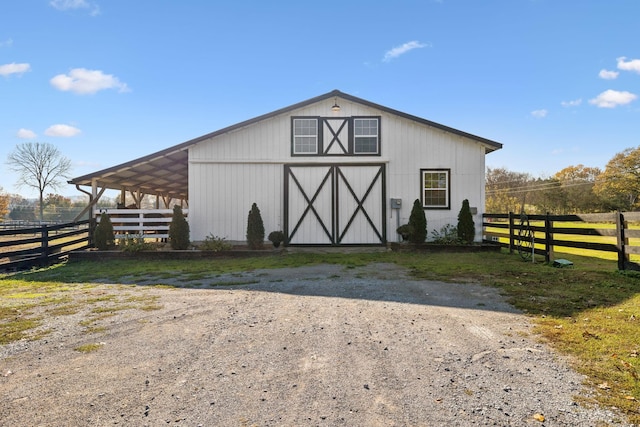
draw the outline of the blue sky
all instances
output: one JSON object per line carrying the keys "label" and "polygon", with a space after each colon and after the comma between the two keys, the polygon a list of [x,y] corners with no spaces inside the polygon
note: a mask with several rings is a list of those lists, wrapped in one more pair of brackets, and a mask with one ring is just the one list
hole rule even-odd
{"label": "blue sky", "polygon": [[[305,2],[299,1],[117,0],[4,0],[0,5],[0,186],[6,191],[31,197],[35,194],[15,188],[16,177],[7,169],[6,156],[21,142],[53,143],[73,163],[73,178],[136,158],[236,123],[336,89],[376,103],[503,143],[503,149],[487,156],[487,165],[547,177],[572,164],[603,168],[617,152],[640,145],[640,46],[637,29],[640,4],[637,0],[487,0],[343,1]],[[67,184],[59,193],[67,195],[82,194]]]}

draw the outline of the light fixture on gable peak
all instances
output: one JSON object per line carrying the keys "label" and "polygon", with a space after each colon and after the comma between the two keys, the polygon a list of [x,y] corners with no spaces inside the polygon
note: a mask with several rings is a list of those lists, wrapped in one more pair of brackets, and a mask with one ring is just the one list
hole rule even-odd
{"label": "light fixture on gable peak", "polygon": [[337,103],[337,97],[334,97],[334,104],[331,108],[332,111],[334,112],[338,112],[342,109],[341,108]]}

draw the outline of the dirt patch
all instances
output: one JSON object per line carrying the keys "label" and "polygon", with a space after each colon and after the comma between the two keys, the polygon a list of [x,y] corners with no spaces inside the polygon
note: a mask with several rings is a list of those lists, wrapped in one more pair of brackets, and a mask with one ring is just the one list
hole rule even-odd
{"label": "dirt patch", "polygon": [[[528,319],[504,302],[494,289],[479,286],[413,280],[397,265],[377,264],[358,268],[325,265],[292,269],[265,270],[203,278],[196,283],[186,283],[179,277],[161,281],[175,288],[152,287],[156,280],[125,287],[105,284],[92,288],[91,292],[127,292],[157,297],[158,311],[126,310],[97,321],[92,333],[79,324],[82,314],[50,318],[47,327],[54,329],[48,337],[34,342],[24,341],[0,347],[0,425],[114,425],[141,426],[174,425],[197,426],[438,426],[497,425],[593,426],[603,423],[628,425],[612,412],[578,405],[573,397],[585,393],[579,376],[531,335]],[[82,353],[77,348],[92,348],[92,352]]]}

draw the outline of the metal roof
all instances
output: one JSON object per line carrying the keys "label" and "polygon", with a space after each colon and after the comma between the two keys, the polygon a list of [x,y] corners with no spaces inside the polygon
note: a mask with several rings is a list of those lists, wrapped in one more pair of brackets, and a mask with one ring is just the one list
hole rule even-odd
{"label": "metal roof", "polygon": [[67,183],[82,186],[92,186],[92,181],[96,181],[98,187],[118,190],[139,191],[144,194],[159,195],[172,198],[188,200],[188,148],[199,142],[272,117],[321,101],[335,97],[361,104],[412,120],[425,125],[478,141],[485,146],[485,152],[488,153],[502,148],[502,144],[497,142],[442,125],[422,118],[391,109],[339,91],[335,90],[327,93],[219,130],[137,159],[69,180]]}

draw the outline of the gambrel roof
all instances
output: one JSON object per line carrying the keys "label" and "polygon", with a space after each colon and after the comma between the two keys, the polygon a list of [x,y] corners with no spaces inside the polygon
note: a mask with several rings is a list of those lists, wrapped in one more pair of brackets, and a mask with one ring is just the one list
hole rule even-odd
{"label": "gambrel roof", "polygon": [[485,154],[502,148],[502,144],[494,141],[471,134],[418,117],[389,108],[342,92],[337,89],[327,93],[251,119],[230,126],[131,161],[69,180],[68,183],[78,186],[92,186],[94,180],[99,188],[135,191],[145,194],[159,195],[184,200],[188,200],[188,148],[200,142],[232,131],[327,99],[338,98],[360,104],[417,122],[421,124],[476,141],[485,147]]}

